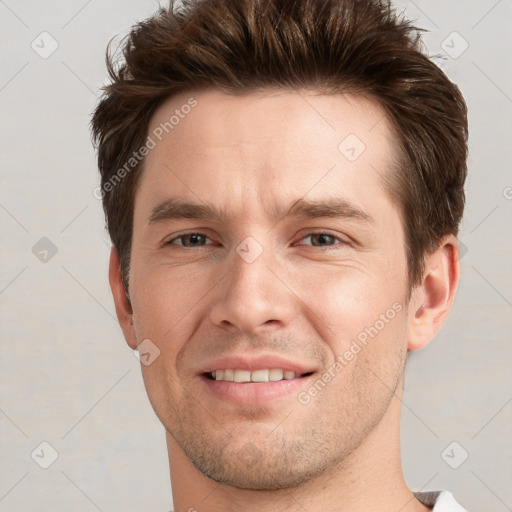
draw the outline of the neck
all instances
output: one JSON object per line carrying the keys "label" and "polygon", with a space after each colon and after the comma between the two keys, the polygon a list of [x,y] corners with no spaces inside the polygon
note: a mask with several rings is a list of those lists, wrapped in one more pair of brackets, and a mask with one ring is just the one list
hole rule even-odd
{"label": "neck", "polygon": [[243,510],[247,512],[280,512],[302,510],[313,512],[332,510],[340,512],[359,512],[366,509],[375,512],[398,510],[405,512],[425,512],[429,509],[416,500],[406,484],[402,473],[400,450],[400,414],[401,402],[399,397],[394,397],[386,414],[361,445],[348,457],[336,466],[298,487],[273,490],[258,490],[242,489],[216,482],[206,477],[195,468],[170,434],[166,433],[175,512],[227,512]]}

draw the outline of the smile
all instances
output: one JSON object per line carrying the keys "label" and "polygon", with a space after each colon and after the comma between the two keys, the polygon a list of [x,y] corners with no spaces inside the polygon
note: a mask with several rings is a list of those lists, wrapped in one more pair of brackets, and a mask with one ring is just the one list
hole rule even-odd
{"label": "smile", "polygon": [[241,369],[220,369],[207,372],[206,376],[212,380],[233,382],[240,383],[251,383],[274,382],[285,380],[289,380],[309,375],[312,373],[310,372],[303,374],[296,374],[294,371],[276,368],[272,369],[259,369],[252,371]]}

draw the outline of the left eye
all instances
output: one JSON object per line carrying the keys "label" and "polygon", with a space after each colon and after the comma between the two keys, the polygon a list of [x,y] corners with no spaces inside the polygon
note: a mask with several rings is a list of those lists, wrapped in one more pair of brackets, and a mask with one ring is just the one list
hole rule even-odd
{"label": "left eye", "polygon": [[[204,245],[205,240],[210,240],[206,235],[199,233],[187,233],[189,234],[184,234],[174,238],[168,241],[167,244],[171,244],[180,245],[184,247],[198,247]],[[182,243],[175,243],[178,239]]]}
{"label": "left eye", "polygon": [[328,233],[311,233],[300,239],[303,240],[311,239],[311,245],[317,247],[327,247],[335,245],[336,241],[340,241],[340,239]]}

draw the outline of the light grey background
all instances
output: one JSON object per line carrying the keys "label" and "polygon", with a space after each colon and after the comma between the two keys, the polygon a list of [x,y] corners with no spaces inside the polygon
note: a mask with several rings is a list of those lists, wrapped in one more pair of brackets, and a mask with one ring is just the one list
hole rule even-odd
{"label": "light grey background", "polygon": [[[99,181],[87,124],[105,78],[104,51],[109,39],[155,11],[157,0],[50,0],[0,0],[0,64],[1,174],[0,217],[2,248],[0,280],[1,317],[0,408],[0,511],[71,510],[75,512],[169,510],[172,504],[164,432],[146,397],[138,360],[126,345],[116,320],[107,278],[109,247],[100,203],[92,194]],[[512,66],[510,61],[512,0],[398,1],[396,5],[428,31],[423,37],[431,54],[445,53],[441,66],[462,91],[469,105],[471,134],[466,213],[460,237],[468,251],[462,257],[462,279],[453,311],[444,329],[427,349],[413,355],[408,365],[403,417],[403,460],[407,481],[413,490],[449,488],[466,507],[475,512],[512,510],[511,423],[512,417],[511,344],[512,316],[512,186],[511,161]],[[53,38],[59,46],[46,60],[38,54],[50,51]],[[47,470],[39,466],[52,462],[52,448],[59,456]],[[49,243],[47,237],[58,250],[53,256]]]}

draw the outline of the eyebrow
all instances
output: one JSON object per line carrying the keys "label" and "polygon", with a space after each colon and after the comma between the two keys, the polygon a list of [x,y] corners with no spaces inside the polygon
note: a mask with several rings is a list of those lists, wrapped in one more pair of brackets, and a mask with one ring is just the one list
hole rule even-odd
{"label": "eyebrow", "polygon": [[[290,218],[304,219],[329,218],[337,218],[352,219],[369,223],[375,223],[375,219],[362,209],[342,198],[330,198],[322,200],[305,200],[300,198],[284,209],[277,209],[272,212],[272,217],[277,219]],[[200,204],[179,199],[166,199],[153,208],[149,217],[149,224],[155,224],[170,220],[193,219],[202,219],[211,220],[216,219],[226,223],[229,217],[224,209],[220,209],[210,204]]]}

